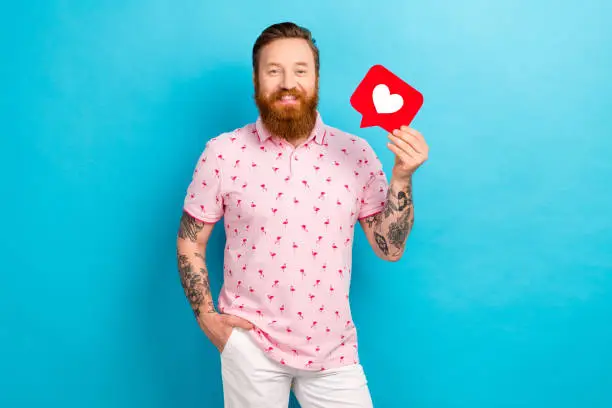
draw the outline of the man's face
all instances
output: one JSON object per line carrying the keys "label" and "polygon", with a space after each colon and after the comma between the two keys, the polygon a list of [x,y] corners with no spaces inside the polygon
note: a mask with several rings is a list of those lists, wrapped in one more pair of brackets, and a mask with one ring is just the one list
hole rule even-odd
{"label": "man's face", "polygon": [[254,75],[255,99],[263,121],[270,132],[289,141],[295,140],[308,136],[314,126],[316,120],[318,99],[318,78],[316,71],[313,51],[306,40],[290,38],[276,40],[262,48],[259,61],[259,73]]}

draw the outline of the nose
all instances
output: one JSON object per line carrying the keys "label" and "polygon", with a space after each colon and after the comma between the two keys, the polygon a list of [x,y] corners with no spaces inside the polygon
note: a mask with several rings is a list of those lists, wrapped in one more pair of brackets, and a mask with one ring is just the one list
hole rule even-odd
{"label": "nose", "polygon": [[294,76],[290,73],[286,73],[283,77],[282,84],[281,84],[284,89],[291,89],[295,87],[296,87],[297,83]]}

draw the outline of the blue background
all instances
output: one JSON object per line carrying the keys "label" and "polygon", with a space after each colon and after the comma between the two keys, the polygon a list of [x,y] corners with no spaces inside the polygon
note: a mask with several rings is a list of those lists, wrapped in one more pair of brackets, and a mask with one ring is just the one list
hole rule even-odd
{"label": "blue background", "polygon": [[[404,258],[396,264],[378,260],[358,227],[352,299],[361,352],[376,407],[464,408],[493,407],[609,408],[612,404],[612,80],[612,5],[603,1],[406,1],[228,2],[140,0],[73,0],[3,4],[0,14],[0,98],[2,154],[2,221],[0,307],[0,407],[222,407],[218,353],[196,325],[181,289],[175,262],[175,238],[185,191],[198,156],[209,138],[255,120],[257,112],[252,99],[251,48],[258,34],[269,24],[290,19],[311,29],[321,49],[321,113],[327,123],[368,139],[389,173],[394,162],[383,129],[359,129],[360,115],[350,107],[349,97],[370,66],[381,63],[425,94],[425,103],[412,125],[423,133],[431,148],[430,158],[414,177],[416,221]],[[215,294],[221,286],[223,230],[215,227],[208,260]]]}

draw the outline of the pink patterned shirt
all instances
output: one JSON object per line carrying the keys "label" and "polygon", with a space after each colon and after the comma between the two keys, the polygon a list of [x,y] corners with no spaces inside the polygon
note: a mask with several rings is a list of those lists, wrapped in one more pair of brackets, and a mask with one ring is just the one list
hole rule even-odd
{"label": "pink patterned shirt", "polygon": [[381,211],[384,205],[388,184],[379,159],[365,140],[324,124],[318,112],[316,125],[308,140],[297,148],[283,140],[269,134],[258,117],[256,122],[209,140],[197,163],[184,203],[184,209],[198,220],[213,223],[224,217],[226,240],[224,255],[224,281],[218,300],[219,311],[243,317],[257,327],[249,332],[270,358],[294,368],[310,370],[320,370],[358,363],[357,334],[352,318],[349,302],[354,226],[359,219]]}

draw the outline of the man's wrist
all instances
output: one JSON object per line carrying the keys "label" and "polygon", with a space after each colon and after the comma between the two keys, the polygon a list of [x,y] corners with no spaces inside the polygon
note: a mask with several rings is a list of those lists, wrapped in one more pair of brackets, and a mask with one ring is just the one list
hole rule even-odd
{"label": "man's wrist", "polygon": [[197,319],[201,322],[200,323],[206,326],[207,325],[214,320],[219,314],[214,308],[202,307],[197,315]]}
{"label": "man's wrist", "polygon": [[393,174],[391,179],[390,184],[391,185],[397,189],[402,190],[403,190],[407,187],[412,184],[412,175],[415,173],[413,172],[406,175],[406,174],[400,176]]}
{"label": "man's wrist", "polygon": [[199,318],[204,318],[209,315],[216,314],[217,314],[217,312],[214,307],[214,305],[212,301],[208,301],[210,302],[205,302],[201,304],[196,308],[194,308],[194,314]]}

